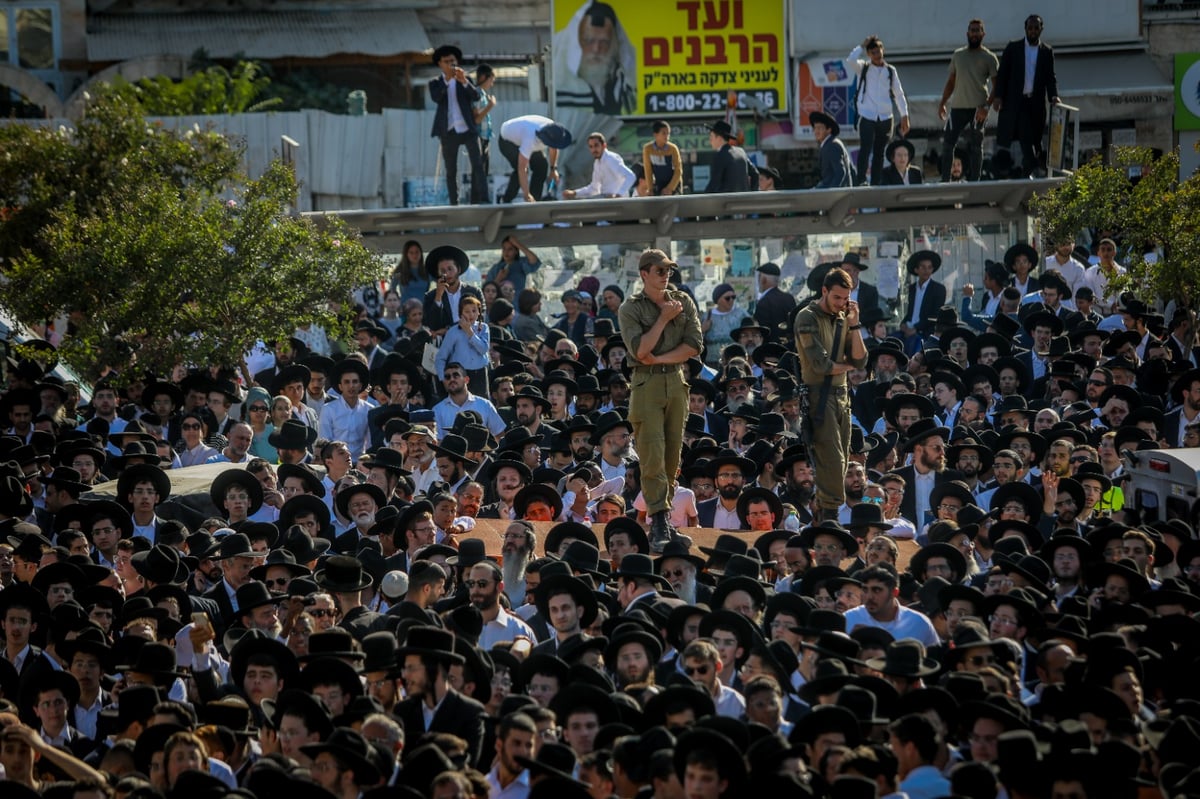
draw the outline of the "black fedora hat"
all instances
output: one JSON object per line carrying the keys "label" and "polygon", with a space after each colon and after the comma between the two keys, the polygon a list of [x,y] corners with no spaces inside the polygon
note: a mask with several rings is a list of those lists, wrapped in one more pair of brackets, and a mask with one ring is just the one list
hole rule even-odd
{"label": "black fedora hat", "polygon": [[[331,516],[329,508],[321,498],[315,495],[305,494],[297,494],[284,502],[280,509],[279,517],[276,525],[281,530],[291,530],[297,517],[312,514],[315,518],[322,537],[329,536],[334,532],[331,522]],[[307,562],[313,558],[302,558],[300,553],[294,551],[299,562]]]}
{"label": "black fedora hat", "polygon": [[828,128],[831,136],[836,137],[840,134],[840,125],[835,118],[821,111],[811,111],[809,114],[810,125],[815,124],[821,124]]}
{"label": "black fedora hat", "polygon": [[[164,502],[170,497],[172,489],[171,481],[165,470],[155,463],[142,463],[125,467],[118,478],[117,493],[118,502],[126,503],[135,486],[141,482],[150,482],[158,495],[158,503]],[[158,460],[157,451],[153,457]]]}
{"label": "black fedora hat", "polygon": [[910,255],[906,262],[906,266],[907,272],[911,275],[917,275],[917,265],[923,261],[929,261],[932,263],[934,272],[938,271],[942,263],[942,257],[937,253],[930,250],[921,250],[915,252]]}
{"label": "black fedora hat", "polygon": [[529,504],[534,501],[542,501],[552,509],[552,518],[557,519],[562,512],[563,504],[563,498],[556,489],[543,483],[535,483],[521,488],[514,498],[513,505],[518,517],[524,518]]}
{"label": "black fedora hat", "polygon": [[357,358],[345,357],[334,364],[333,368],[327,373],[327,385],[337,388],[343,375],[352,372],[359,377],[361,387],[365,388],[369,383],[369,367],[362,361]]}
{"label": "black fedora hat", "polygon": [[464,657],[454,651],[454,632],[429,625],[417,625],[409,628],[404,645],[397,649],[397,658],[403,658],[409,654],[432,657],[453,664],[461,664],[465,662]]}
{"label": "black fedora hat", "polygon": [[907,431],[907,438],[901,445],[900,450],[906,453],[910,451],[917,445],[932,437],[938,436],[948,440],[951,432],[949,428],[939,425],[935,418],[922,418],[913,423]]}
{"label": "black fedora hat", "polygon": [[891,140],[885,150],[885,157],[890,162],[894,162],[894,153],[899,148],[903,148],[907,151],[910,163],[915,160],[915,147],[909,140],[901,138]]}
{"label": "black fedora hat", "polygon": [[611,576],[616,579],[632,578],[649,580],[666,589],[670,588],[669,582],[655,571],[654,564],[649,555],[638,553],[631,553],[624,556],[621,560],[620,569],[613,571]]}
{"label": "black fedora hat", "polygon": [[268,443],[277,449],[298,450],[303,451],[309,449],[317,439],[318,435],[317,431],[297,419],[286,419],[280,427],[268,435]]}
{"label": "black fedora hat", "polygon": [[440,444],[434,446],[433,449],[436,454],[450,459],[459,461],[468,466],[474,468],[479,466],[479,462],[468,457],[469,446],[467,439],[460,435],[449,434],[444,436]]}
{"label": "black fedora hat", "polygon": [[156,642],[147,642],[138,649],[136,656],[130,664],[119,664],[114,667],[116,672],[131,672],[147,674],[158,680],[165,680],[169,681],[175,678],[188,676],[188,672],[182,671],[178,667],[174,648],[166,643]]}
{"label": "black fedora hat", "polygon": [[[298,563],[307,564],[315,560],[329,550],[332,542],[324,538],[312,538],[300,525],[290,525],[282,538],[281,547],[292,553]],[[293,501],[300,498],[293,496]],[[315,500],[323,506],[320,500]]]}
{"label": "black fedora hat", "polygon": [[846,549],[847,557],[851,556],[857,553],[859,546],[859,542],[855,535],[835,521],[827,520],[818,524],[809,526],[800,531],[798,542],[802,548],[812,550],[817,535],[829,535],[838,539]]}
{"label": "black fedora hat", "polygon": [[336,507],[343,518],[350,518],[349,507],[350,500],[356,495],[362,493],[368,494],[374,501],[377,509],[387,504],[387,499],[379,487],[371,483],[360,483],[340,489],[336,497]]}
{"label": "black fedora hat", "polygon": [[268,605],[278,605],[281,597],[272,594],[263,582],[251,579],[236,590],[236,600],[238,604],[238,615],[246,615],[256,608]]}
{"label": "black fedora hat", "polygon": [[174,547],[158,544],[148,550],[137,552],[131,556],[130,562],[137,573],[147,580],[159,584],[180,584],[187,581],[190,571],[182,561],[178,551]]}
{"label": "black fedora hat", "polygon": [[370,785],[378,781],[380,774],[373,748],[363,737],[360,732],[348,728],[338,727],[322,742],[302,745],[299,749],[306,755],[313,758],[322,753],[331,753],[336,757],[340,765],[344,765],[354,772],[355,782],[361,785]]}
{"label": "black fedora hat", "polygon": [[277,482],[281,487],[288,478],[296,478],[302,481],[306,493],[323,498],[326,493],[326,488],[320,476],[309,466],[305,464],[297,464],[285,463],[278,466],[276,474]]}
{"label": "black fedora hat", "polygon": [[580,623],[585,628],[590,627],[597,617],[598,611],[598,601],[592,589],[582,580],[572,575],[554,575],[542,579],[535,593],[535,604],[543,618],[549,619],[549,601],[552,596],[563,593],[569,593],[576,603],[583,611]]}
{"label": "black fedora hat", "polygon": [[250,504],[247,512],[248,516],[255,514],[261,507],[263,502],[263,488],[258,479],[243,468],[235,466],[224,470],[212,481],[209,492],[210,499],[218,509],[223,509],[226,495],[229,489],[235,485],[243,488],[248,492]]}
{"label": "black fedora hat", "polygon": [[461,249],[452,245],[441,245],[434,248],[425,256],[425,268],[428,275],[439,275],[439,264],[445,260],[452,260],[456,265],[460,275],[470,267],[470,261],[468,255]]}
{"label": "black fedora hat", "polygon": [[77,497],[82,493],[91,489],[89,485],[80,482],[80,475],[78,471],[70,467],[60,466],[55,468],[51,475],[39,479],[45,485],[50,485],[60,490],[65,490]]}
{"label": "black fedora hat", "polygon": [[358,559],[345,555],[334,555],[326,559],[321,569],[316,572],[314,578],[318,586],[334,593],[349,593],[359,591],[372,584],[372,577],[364,570],[363,565]]}

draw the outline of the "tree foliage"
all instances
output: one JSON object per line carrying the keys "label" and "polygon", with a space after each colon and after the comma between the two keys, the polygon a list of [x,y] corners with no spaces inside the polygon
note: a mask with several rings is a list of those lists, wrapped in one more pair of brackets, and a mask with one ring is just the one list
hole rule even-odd
{"label": "tree foliage", "polygon": [[[1111,165],[1094,159],[1056,188],[1033,199],[1031,205],[1043,237],[1051,241],[1072,240],[1084,228],[1113,230],[1128,250],[1127,275],[1112,284],[1120,290],[1130,289],[1147,298],[1175,299],[1194,306],[1200,289],[1200,175],[1179,181],[1179,155],[1176,150],[1156,159],[1148,148],[1115,148]],[[1158,250],[1162,256],[1149,262],[1141,254]]]}
{"label": "tree foliage", "polygon": [[317,323],[334,334],[346,332],[333,310],[349,301],[351,289],[377,279],[387,270],[353,233],[334,221],[320,227],[289,213],[297,188],[292,171],[277,160],[256,180],[239,174],[240,148],[212,130],[173,131],[144,121],[141,108],[119,92],[101,92],[75,130],[13,125],[0,129],[0,245],[3,267],[0,303],[18,319],[33,324],[68,314],[76,328],[60,349],[60,356],[86,376],[106,366],[125,372],[133,367],[167,374],[175,364],[236,366],[255,342],[289,336],[298,324]]}
{"label": "tree foliage", "polygon": [[142,107],[144,114],[151,116],[178,116],[240,113],[260,111],[278,107],[282,101],[276,97],[264,97],[272,82],[259,63],[240,60],[230,71],[216,64],[195,70],[178,82],[166,76],[142,79],[132,84],[119,78],[113,85],[113,91]]}

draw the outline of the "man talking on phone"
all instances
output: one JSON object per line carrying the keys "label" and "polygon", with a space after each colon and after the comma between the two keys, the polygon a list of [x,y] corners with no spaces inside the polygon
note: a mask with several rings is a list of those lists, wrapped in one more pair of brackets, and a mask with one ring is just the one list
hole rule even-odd
{"label": "man talking on phone", "polygon": [[460,277],[470,266],[468,257],[464,251],[451,245],[443,245],[432,249],[426,257],[425,267],[428,273],[437,277],[436,287],[426,293],[423,304],[425,325],[435,338],[445,335],[450,328],[458,323],[462,297],[471,296],[482,302],[482,295],[478,288],[462,283]]}
{"label": "man talking on phone", "polygon": [[850,299],[853,283],[848,273],[839,268],[832,268],[824,278],[820,299],[812,301],[796,314],[794,328],[803,384],[807,388],[809,412],[803,422],[814,472],[818,510],[815,522],[838,519],[838,510],[845,501],[845,473],[850,440],[851,416],[846,373],[865,367],[867,358],[858,304]]}
{"label": "man talking on phone", "polygon": [[441,75],[431,79],[428,85],[429,96],[436,105],[431,135],[440,139],[446,175],[449,203],[456,206],[459,202],[457,175],[458,153],[460,145],[466,147],[471,166],[471,204],[483,204],[487,198],[487,179],[484,171],[479,135],[479,128],[474,116],[473,105],[480,97],[480,91],[469,79],[460,65],[463,57],[460,49],[452,45],[443,45],[435,50],[432,61],[441,71]]}

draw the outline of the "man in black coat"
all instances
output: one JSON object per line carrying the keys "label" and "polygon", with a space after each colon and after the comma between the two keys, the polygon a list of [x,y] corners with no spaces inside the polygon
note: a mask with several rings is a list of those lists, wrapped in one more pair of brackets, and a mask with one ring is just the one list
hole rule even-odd
{"label": "man in black coat", "polygon": [[[406,645],[398,649],[407,698],[396,706],[395,715],[403,724],[407,740],[417,740],[423,732],[445,732],[460,736],[467,742],[467,764],[476,764],[479,760],[484,732],[485,707],[477,701],[461,694],[447,684],[447,675],[450,664],[464,664],[466,658],[454,652],[454,635],[449,631],[430,626],[416,626],[409,629]],[[425,716],[426,711],[432,711],[430,722],[426,725]]]}
{"label": "man in black coat", "polygon": [[936,252],[924,250],[913,253],[907,261],[907,272],[918,279],[908,286],[907,295],[906,315],[900,326],[900,330],[904,335],[907,349],[910,355],[917,350],[922,336],[932,333],[939,309],[945,304],[947,295],[945,286],[931,277],[941,267],[941,257]]}
{"label": "man in black coat", "polygon": [[874,285],[861,281],[861,272],[870,268],[867,264],[863,263],[858,253],[848,252],[843,257],[842,261],[838,266],[849,274],[854,284],[854,288],[851,292],[850,298],[858,303],[860,308],[864,313],[869,310],[874,311],[879,309],[879,297],[878,290]]}
{"label": "man in black coat", "polygon": [[480,91],[468,78],[459,64],[462,59],[462,50],[451,45],[443,45],[433,52],[433,62],[443,73],[429,81],[428,87],[429,95],[436,105],[431,135],[440,139],[450,205],[458,205],[457,163],[459,146],[466,146],[472,171],[471,204],[482,204],[487,198],[487,180],[483,167],[478,126],[475,120],[473,105],[480,97]]}
{"label": "man in black coat", "polygon": [[451,245],[443,245],[432,249],[426,258],[426,271],[437,278],[437,286],[426,294],[424,300],[424,324],[435,338],[443,335],[458,321],[458,304],[463,297],[471,296],[483,302],[479,288],[461,283],[460,277],[469,267],[469,259],[464,251]]}
{"label": "man in black coat", "polygon": [[710,180],[705,193],[746,192],[757,186],[757,171],[742,148],[732,143],[734,135],[728,122],[722,120],[708,126],[710,131],[710,145],[717,151],[710,168]]}
{"label": "man in black coat", "polygon": [[[778,287],[781,273],[780,267],[774,263],[767,263],[758,267],[758,286],[761,296],[755,306],[754,317],[757,322],[768,330],[766,340],[787,343],[785,332],[778,326],[788,321],[796,304],[795,297],[784,292]],[[788,348],[794,348],[794,341]]]}
{"label": "man in black coat", "polygon": [[[1025,37],[1008,43],[1001,56],[990,102],[999,113],[997,136],[998,148],[1007,149],[1015,138],[1021,144],[1024,174],[1030,173],[1042,164],[1043,155],[1041,144],[1047,118],[1047,104],[1056,105],[1059,101],[1053,49],[1040,40],[1043,29],[1043,19],[1034,13],[1025,19]],[[1033,75],[1026,75],[1030,55],[1034,58]]]}
{"label": "man in black coat", "polygon": [[903,478],[905,482],[904,495],[900,507],[901,515],[914,523],[918,533],[928,521],[923,512],[918,519],[918,494],[922,497],[921,507],[936,516],[936,509],[929,505],[929,495],[934,487],[945,482],[963,478],[962,472],[945,468],[945,447],[951,431],[947,428],[940,427],[934,419],[924,418],[912,424],[908,431],[908,438],[901,446],[901,453],[905,454],[911,451],[913,456],[913,464],[892,471]]}

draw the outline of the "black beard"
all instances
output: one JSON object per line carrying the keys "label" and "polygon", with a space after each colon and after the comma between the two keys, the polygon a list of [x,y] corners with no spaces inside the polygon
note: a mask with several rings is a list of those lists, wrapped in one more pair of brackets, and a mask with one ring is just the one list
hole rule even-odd
{"label": "black beard", "polygon": [[982,45],[983,39],[974,40],[968,37],[967,41],[969,49],[979,49]]}
{"label": "black beard", "polygon": [[865,488],[852,489],[846,486],[845,491],[846,498],[857,501],[861,501],[865,492]]}
{"label": "black beard", "polygon": [[721,497],[725,499],[735,499],[741,494],[742,487],[737,485],[724,485],[719,488],[718,492]]}

